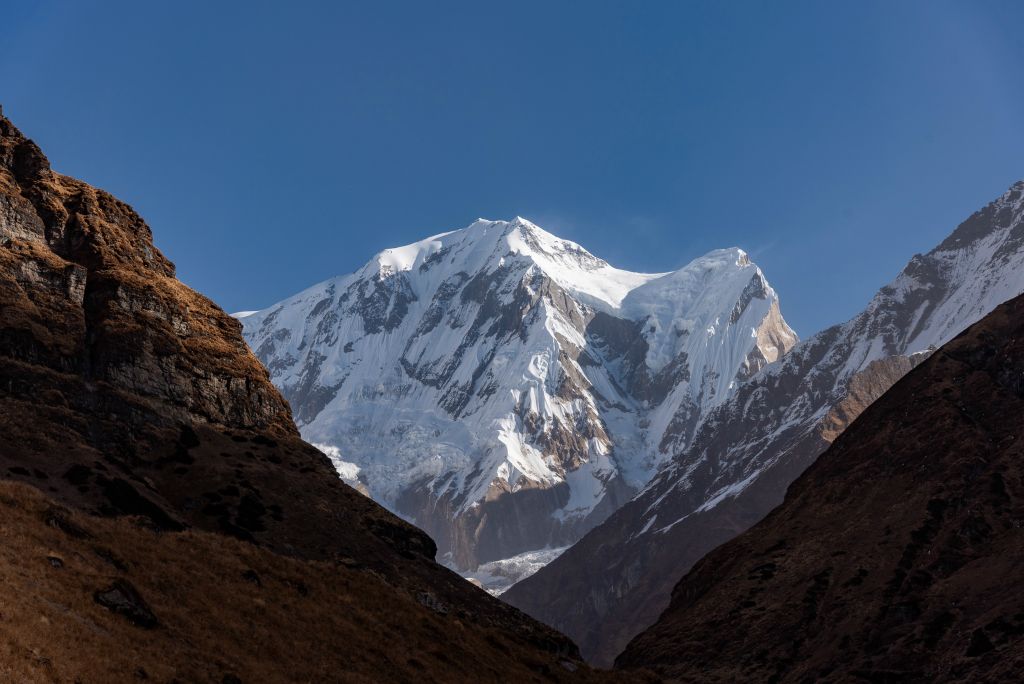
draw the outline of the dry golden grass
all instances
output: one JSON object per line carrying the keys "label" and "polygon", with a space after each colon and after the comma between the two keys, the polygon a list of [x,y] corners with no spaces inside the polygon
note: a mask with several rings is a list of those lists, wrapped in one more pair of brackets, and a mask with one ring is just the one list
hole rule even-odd
{"label": "dry golden grass", "polygon": [[[94,518],[64,510],[29,485],[0,481],[0,680],[24,682],[105,682],[138,681],[223,682],[235,677],[244,682],[372,682],[611,681],[612,676],[528,647],[503,634],[460,619],[454,607],[434,610],[387,583],[378,574],[328,563],[285,558],[246,543],[205,532],[155,533],[127,519]],[[160,623],[147,630],[97,604],[93,595],[121,578],[137,589]]]}

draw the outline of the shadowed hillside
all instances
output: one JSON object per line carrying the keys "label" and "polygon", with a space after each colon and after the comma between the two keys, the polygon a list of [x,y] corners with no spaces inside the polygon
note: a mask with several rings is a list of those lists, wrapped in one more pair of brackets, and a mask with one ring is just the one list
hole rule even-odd
{"label": "shadowed hillside", "polygon": [[866,410],[790,488],[783,504],[752,529],[706,556],[674,589],[671,604],[656,624],[631,642],[616,662],[619,667],[649,666],[666,679],[684,681],[1016,681],[1024,663],[1024,597],[1019,584],[1024,553],[1024,295],[1005,304],[932,355]]}

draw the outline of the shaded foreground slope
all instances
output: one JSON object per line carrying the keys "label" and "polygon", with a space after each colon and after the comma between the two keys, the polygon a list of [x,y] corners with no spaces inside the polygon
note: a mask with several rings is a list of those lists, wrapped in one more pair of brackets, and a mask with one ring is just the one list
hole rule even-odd
{"label": "shaded foreground slope", "polygon": [[[300,440],[288,407],[242,339],[239,323],[174,278],[174,267],[153,245],[150,229],[130,207],[102,191],[52,171],[40,149],[0,115],[0,408],[5,418],[0,437],[0,476],[36,486],[56,503],[101,516],[132,516],[160,534],[144,542],[127,533],[120,543],[111,522],[89,522],[126,566],[152,603],[180,601],[171,584],[145,583],[158,574],[184,579],[221,567],[230,572],[219,591],[233,589],[234,555],[247,547],[184,530],[201,529],[255,543],[267,569],[287,567],[311,587],[322,580],[325,593],[345,587],[324,568],[355,568],[373,578],[379,591],[355,586],[351,595],[319,600],[357,628],[359,612],[343,602],[373,613],[393,600],[394,615],[379,616],[378,627],[422,620],[422,610],[403,613],[410,600],[434,611],[449,629],[429,629],[438,648],[469,657],[452,642],[460,623],[489,636],[491,647],[517,661],[507,667],[519,671],[519,654],[530,651],[565,677],[577,655],[573,642],[476,589],[433,561],[435,547],[430,538],[340,482],[327,457]],[[340,650],[324,662],[344,662],[346,630],[329,621],[310,631],[297,610],[294,623],[226,608],[225,620],[239,619],[256,633],[280,628],[283,643],[312,654],[313,638]],[[210,627],[199,619],[174,631],[124,632],[112,639],[109,626],[81,631],[79,648],[117,644],[128,653],[150,640],[199,644]],[[0,585],[3,609],[35,600],[30,558],[8,555],[11,580]],[[4,544],[15,547],[20,534],[42,547],[55,544],[26,521],[23,528],[4,515]],[[55,630],[30,648],[60,650],[70,636]],[[68,567],[80,561],[89,573],[89,549],[73,545],[64,551]],[[69,597],[82,593],[76,573],[57,575]],[[291,601],[289,590],[267,588],[261,601]],[[469,664],[450,661],[446,679],[462,680]],[[167,646],[163,661],[169,668],[183,652]],[[255,651],[236,643],[238,663]],[[241,627],[230,623],[216,626],[221,632]],[[271,551],[295,558],[286,562],[270,555]],[[262,672],[262,681],[285,673]],[[31,494],[10,495],[15,504]],[[8,635],[17,627],[0,624]]]}
{"label": "shaded foreground slope", "polygon": [[24,682],[117,682],[121,681],[196,682],[384,682],[613,681],[608,673],[594,673],[568,659],[557,659],[527,643],[509,638],[501,625],[481,625],[463,608],[426,593],[418,597],[396,589],[378,574],[351,561],[348,565],[288,558],[251,544],[200,531],[157,533],[134,520],[91,517],[62,509],[31,486],[0,481],[0,583],[4,610],[0,619],[0,680]]}
{"label": "shaded foreground slope", "polygon": [[1020,585],[1024,550],[1024,296],[1003,305],[931,356],[864,412],[790,488],[783,504],[752,529],[709,554],[675,587],[670,605],[656,624],[631,642],[617,661],[618,667],[650,666],[663,677],[685,681],[910,681],[1015,680],[1024,667],[1024,592]]}

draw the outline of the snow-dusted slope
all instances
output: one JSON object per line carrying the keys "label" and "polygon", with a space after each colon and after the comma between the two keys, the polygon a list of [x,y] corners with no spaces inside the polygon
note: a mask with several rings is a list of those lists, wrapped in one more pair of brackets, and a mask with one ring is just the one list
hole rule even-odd
{"label": "snow-dusted slope", "polygon": [[356,273],[326,281],[274,306],[242,318],[248,340],[290,402],[303,436],[328,451],[347,479],[357,478],[372,496],[428,530],[456,566],[464,568],[533,550],[566,545],[606,516],[649,480],[671,449],[687,444],[701,418],[729,396],[736,384],[785,352],[796,340],[779,313],[777,298],[759,270],[739,248],[715,251],[670,274],[638,274],[617,269],[578,246],[519,218],[511,222],[479,220],[468,227],[380,253]]}
{"label": "snow-dusted slope", "polygon": [[927,354],[1007,300],[1024,291],[1024,182],[1018,183],[989,206],[973,215],[929,254],[914,256],[895,280],[879,291],[864,311],[846,323],[834,326],[797,345],[779,363],[768,367],[738,387],[729,400],[709,413],[686,446],[672,457],[642,492],[551,564],[502,595],[510,602],[574,638],[587,656],[608,664],[635,634],[652,623],[667,605],[670,590],[691,565],[707,552],[752,525],[782,501],[787,487],[857,415]]}
{"label": "snow-dusted slope", "polygon": [[[710,509],[721,496],[735,496],[773,460],[758,456],[748,448],[739,454],[734,447],[749,444],[753,437],[775,442],[796,426],[818,425],[846,395],[851,378],[868,369],[873,362],[925,353],[942,345],[1003,302],[1024,292],[1024,181],[964,223],[946,240],[926,255],[915,255],[895,280],[880,290],[863,312],[845,324],[828,329],[799,345],[784,362],[767,369],[743,388],[732,403],[705,423],[693,450],[672,462],[650,486],[651,491],[686,488],[686,472],[706,457],[698,449],[722,434],[735,441],[727,451],[728,462],[738,467],[742,477],[731,476],[702,507]],[[800,392],[773,403],[759,402],[772,411],[769,420],[758,420],[756,433],[732,431],[732,421],[749,416],[766,390],[773,391],[775,400],[781,398],[778,392],[794,377],[801,377]],[[651,526],[654,531],[676,521],[664,520]]]}

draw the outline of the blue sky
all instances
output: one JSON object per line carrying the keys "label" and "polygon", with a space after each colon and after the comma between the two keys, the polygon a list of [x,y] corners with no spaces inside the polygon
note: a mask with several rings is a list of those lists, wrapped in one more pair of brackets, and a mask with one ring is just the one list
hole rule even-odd
{"label": "blue sky", "polygon": [[671,270],[714,248],[737,245],[751,253],[781,295],[784,315],[803,337],[851,315],[916,252],[928,250],[968,215],[1024,176],[1024,2],[597,2],[435,3],[95,2],[83,1],[7,5],[0,33],[0,100],[8,116],[46,151],[56,169],[99,185],[134,205],[153,227],[158,246],[178,264],[180,277],[231,311],[266,306],[325,278],[357,268],[378,250],[465,225],[474,219],[524,216],[621,267],[646,271]]}

